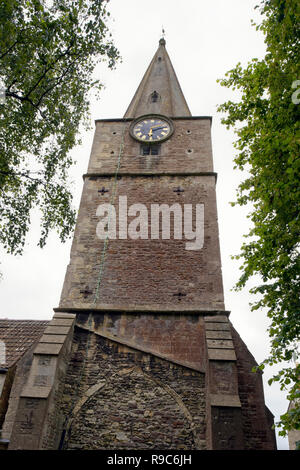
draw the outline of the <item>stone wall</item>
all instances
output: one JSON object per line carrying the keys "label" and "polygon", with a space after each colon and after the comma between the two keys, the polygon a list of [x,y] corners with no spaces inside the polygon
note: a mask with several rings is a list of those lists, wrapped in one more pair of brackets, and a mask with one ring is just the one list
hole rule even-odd
{"label": "stone wall", "polygon": [[205,375],[193,370],[164,360],[155,356],[137,351],[76,327],[73,341],[72,356],[66,378],[65,391],[61,409],[67,419],[64,449],[206,449],[205,437],[206,430],[205,417]]}

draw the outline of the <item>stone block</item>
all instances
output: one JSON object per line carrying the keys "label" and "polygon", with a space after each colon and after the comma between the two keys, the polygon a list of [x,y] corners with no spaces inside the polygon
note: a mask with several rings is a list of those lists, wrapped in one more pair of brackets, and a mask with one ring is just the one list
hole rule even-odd
{"label": "stone block", "polygon": [[50,343],[59,344],[63,344],[66,338],[66,335],[54,335],[56,334],[46,335],[46,334],[42,336],[39,342],[42,343]]}
{"label": "stone block", "polygon": [[232,340],[214,339],[207,339],[207,347],[210,349],[234,349],[234,346]]}
{"label": "stone block", "polygon": [[44,334],[49,335],[49,334],[58,335],[67,335],[71,329],[72,326],[47,326],[45,330],[44,329]]}
{"label": "stone block", "polygon": [[216,323],[209,322],[205,323],[206,330],[219,330],[230,331],[230,327],[229,323]]}
{"label": "stone block", "polygon": [[214,394],[210,394],[210,402],[211,406],[230,407],[241,407],[241,403],[238,395],[215,394]]}
{"label": "stone block", "polygon": [[66,313],[60,313],[58,312],[54,314],[53,318],[71,319],[75,319],[76,318],[76,314]]}
{"label": "stone block", "polygon": [[21,397],[24,398],[39,398],[44,399],[48,398],[49,395],[51,391],[52,386],[42,387],[32,386],[28,385],[30,386],[24,386],[26,387],[22,390]]}
{"label": "stone block", "polygon": [[220,330],[221,331],[210,330],[206,330],[206,339],[219,339],[228,340],[232,339],[231,333],[230,331],[226,331]]}
{"label": "stone block", "polygon": [[64,318],[54,318],[50,321],[49,326],[72,326],[74,319]]}
{"label": "stone block", "polygon": [[43,343],[38,343],[38,344],[34,351],[34,354],[42,354],[59,355],[60,352],[63,346],[63,344],[59,344]]}
{"label": "stone block", "polygon": [[228,317],[224,315],[211,315],[209,316],[205,316],[204,319],[205,322],[213,322],[220,323],[218,322],[224,323],[228,323]]}
{"label": "stone block", "polygon": [[236,355],[234,350],[220,349],[208,349],[208,359],[211,360],[218,360],[231,361],[235,361],[236,359]]}

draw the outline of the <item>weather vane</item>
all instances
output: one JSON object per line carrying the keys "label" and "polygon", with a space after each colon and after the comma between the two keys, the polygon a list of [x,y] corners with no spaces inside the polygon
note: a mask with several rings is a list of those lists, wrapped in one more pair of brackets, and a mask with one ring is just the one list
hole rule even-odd
{"label": "weather vane", "polygon": [[162,27],[162,37],[165,38],[165,30],[163,26]]}

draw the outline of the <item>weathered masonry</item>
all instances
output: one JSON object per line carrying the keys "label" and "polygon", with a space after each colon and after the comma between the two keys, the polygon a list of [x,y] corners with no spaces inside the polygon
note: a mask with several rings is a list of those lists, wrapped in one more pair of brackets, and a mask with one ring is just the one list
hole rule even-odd
{"label": "weathered masonry", "polygon": [[[165,47],[165,40],[161,39],[157,50],[123,118],[97,120],[94,140],[87,172],[84,176],[84,185],[71,254],[59,305],[35,347],[27,357],[26,368],[17,368],[15,375],[19,380],[13,384],[2,431],[9,449],[275,449],[273,417],[265,405],[261,375],[250,372],[256,362],[229,321],[229,314],[224,305],[216,200],[216,174],[213,168],[210,116],[191,116]],[[144,204],[150,210],[151,204],[204,204],[204,243],[200,250],[185,250],[186,240],[174,237],[151,239],[126,237],[121,221],[117,218],[117,227],[124,235],[116,239],[101,239],[96,235],[97,211],[100,204],[116,204],[120,196],[127,196],[128,204]]]}

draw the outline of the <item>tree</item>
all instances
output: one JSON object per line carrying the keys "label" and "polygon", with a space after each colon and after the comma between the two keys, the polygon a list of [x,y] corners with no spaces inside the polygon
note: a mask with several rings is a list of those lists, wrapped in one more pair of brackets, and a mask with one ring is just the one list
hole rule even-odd
{"label": "tree", "polygon": [[295,403],[295,407],[281,416],[278,424],[280,428],[279,435],[285,435],[289,429],[300,429],[300,367],[296,360],[299,356],[300,322],[299,281],[300,266],[299,253],[299,170],[300,166],[299,149],[299,102],[300,90],[299,55],[300,3],[296,0],[264,0],[255,8],[260,8],[262,19],[261,24],[254,26],[265,35],[266,54],[263,60],[254,59],[244,68],[239,64],[225,75],[225,79],[219,80],[222,86],[239,90],[241,94],[240,102],[229,101],[219,106],[218,111],[226,113],[222,121],[228,128],[234,128],[237,138],[234,144],[238,154],[234,157],[235,167],[248,173],[238,188],[235,204],[242,205],[251,204],[249,216],[252,223],[251,228],[236,258],[242,260],[242,275],[234,288],[242,289],[253,275],[260,275],[261,283],[249,291],[259,296],[252,305],[252,310],[265,308],[270,319],[269,335],[271,340],[271,353],[259,366],[261,370],[267,365],[279,364],[280,369],[268,382],[278,381],[282,390],[287,390],[287,398]]}
{"label": "tree", "polygon": [[80,125],[88,127],[89,93],[92,88],[98,93],[102,86],[99,80],[93,79],[94,67],[101,61],[108,61],[108,67],[113,68],[119,59],[119,54],[113,43],[106,23],[109,15],[104,0],[1,0],[0,7],[0,80],[5,98],[0,105],[0,241],[8,252],[14,254],[22,253],[27,233],[30,226],[30,217],[33,207],[41,210],[41,231],[39,245],[44,247],[49,231],[55,228],[63,242],[70,236],[75,222],[75,213],[71,205],[72,195],[66,184],[68,171],[72,162],[68,152],[81,141],[78,137]]}

